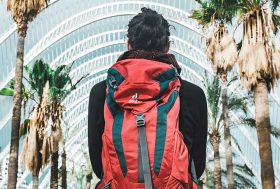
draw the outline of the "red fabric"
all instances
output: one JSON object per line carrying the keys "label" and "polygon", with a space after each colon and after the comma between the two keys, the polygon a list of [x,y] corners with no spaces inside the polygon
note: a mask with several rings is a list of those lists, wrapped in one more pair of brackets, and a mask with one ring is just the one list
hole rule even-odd
{"label": "red fabric", "polygon": [[[135,114],[139,113],[143,113],[147,111],[157,104],[156,100],[151,100],[158,95],[160,91],[160,87],[158,82],[153,79],[158,75],[173,67],[167,64],[150,60],[142,59],[127,59],[118,62],[111,67],[119,71],[121,75],[125,77],[125,81],[120,85],[115,93],[115,99],[118,104],[125,109],[129,109],[133,110]],[[137,102],[133,101],[132,96],[138,94]],[[177,85],[179,86],[179,80],[176,80]]]}
{"label": "red fabric", "polygon": [[127,59],[141,59],[156,60],[160,62],[172,65],[176,68],[179,74],[180,74],[181,70],[181,68],[178,63],[174,55],[172,54],[166,53],[162,51],[156,50],[135,49],[131,49],[123,53],[118,59],[118,61],[124,60]]}
{"label": "red fabric", "polygon": [[178,119],[180,106],[180,102],[178,97],[170,111],[167,114],[167,123],[165,145],[160,171],[158,177],[154,171],[154,159],[156,135],[157,113],[158,106],[166,103],[174,90],[179,92],[180,86],[180,80],[176,79],[170,82],[167,91],[161,98],[160,104],[155,99],[160,91],[160,86],[158,82],[154,80],[156,76],[172,68],[172,65],[145,59],[126,59],[118,62],[111,67],[116,70],[126,79],[119,85],[114,94],[115,102],[124,109],[124,114],[123,125],[121,134],[122,138],[122,143],[127,169],[127,173],[124,178],[113,141],[113,126],[114,118],[105,102],[104,108],[105,126],[103,137],[102,161],[104,174],[104,178],[102,182],[98,187],[102,187],[111,182],[110,189],[144,189],[144,183],[138,183],[138,130],[136,126],[135,115],[139,113],[145,113],[146,130],[149,158],[154,189],[162,189],[189,188],[197,189],[194,187],[189,187],[193,183],[189,180],[188,165],[188,151],[186,146],[183,141],[183,137],[178,128]]}
{"label": "red fabric", "polygon": [[95,189],[103,189],[105,186],[105,184],[102,180],[100,181],[96,184]]}

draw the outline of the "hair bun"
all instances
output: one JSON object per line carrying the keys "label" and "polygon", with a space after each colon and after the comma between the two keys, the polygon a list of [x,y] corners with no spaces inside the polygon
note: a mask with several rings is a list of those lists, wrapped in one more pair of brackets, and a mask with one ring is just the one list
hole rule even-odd
{"label": "hair bun", "polygon": [[157,17],[152,15],[148,15],[144,17],[144,22],[143,23],[148,26],[154,26],[161,25],[161,20]]}
{"label": "hair bun", "polygon": [[156,12],[151,9],[146,7],[142,7],[141,10],[141,11],[143,14],[147,14],[149,13]]}
{"label": "hair bun", "polygon": [[158,26],[162,24],[162,20],[157,12],[145,7],[144,6],[141,10],[143,15],[144,15],[144,19],[143,24],[147,25],[148,26]]}

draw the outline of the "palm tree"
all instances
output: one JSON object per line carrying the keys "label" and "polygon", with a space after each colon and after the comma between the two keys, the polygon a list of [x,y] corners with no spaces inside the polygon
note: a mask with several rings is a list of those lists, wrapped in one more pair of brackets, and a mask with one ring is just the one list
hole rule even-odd
{"label": "palm tree", "polygon": [[48,84],[48,78],[49,66],[41,61],[36,61],[33,66],[32,70],[27,67],[25,69],[28,75],[28,81],[30,85],[31,91],[34,91],[35,95],[38,100],[34,102],[38,103],[36,107],[34,107],[32,114],[29,119],[25,120],[25,121],[21,128],[25,128],[21,130],[27,131],[26,137],[25,137],[24,141],[22,157],[24,163],[27,169],[32,172],[33,184],[33,188],[36,189],[38,188],[38,182],[39,172],[47,163],[48,152],[42,151],[43,148],[46,141],[43,141],[42,138],[45,134],[44,129],[48,124],[49,115],[48,94],[49,85]]}
{"label": "palm tree", "polygon": [[[280,76],[280,53],[275,44],[274,39],[277,29],[277,25],[279,25],[279,17],[274,14],[280,2],[279,0],[265,1],[267,0],[259,0],[253,1],[245,0],[240,3],[240,12],[243,23],[243,31],[242,46],[239,54],[238,61],[241,80],[242,84],[250,91],[254,93],[255,112],[257,133],[259,145],[259,150],[261,166],[261,178],[263,187],[270,189],[275,189],[275,181],[273,164],[272,159],[271,141],[270,138],[271,128],[269,112],[268,94],[271,88],[273,88]],[[269,3],[272,5],[269,9]]]}
{"label": "palm tree", "polygon": [[58,168],[57,164],[58,158],[58,148],[59,142],[61,138],[61,125],[62,115],[65,110],[64,106],[62,104],[63,101],[69,93],[75,89],[77,84],[82,80],[85,76],[80,79],[73,85],[72,86],[72,81],[69,75],[73,64],[69,65],[71,66],[67,66],[65,65],[59,66],[54,70],[51,71],[49,79],[50,88],[49,89],[49,96],[51,115],[50,117],[52,121],[52,127],[51,125],[52,134],[53,138],[56,138],[58,140],[53,140],[53,144],[51,145],[55,148],[52,150],[51,159],[51,177],[50,186],[52,189],[58,187]]}
{"label": "palm tree", "polygon": [[[51,188],[58,188],[58,156],[59,142],[62,136],[61,125],[61,119],[64,109],[62,102],[69,93],[76,88],[76,86],[83,78],[83,77],[73,85],[70,77],[69,76],[72,66],[67,66],[63,65],[58,67],[55,69],[50,68],[48,64],[43,62],[42,60],[39,60],[34,63],[33,69],[25,68],[29,78],[28,81],[32,91],[35,91],[38,105],[34,109],[32,115],[23,127],[28,129],[28,133],[24,141],[24,148],[22,156],[26,166],[33,174],[33,187],[38,188],[37,182],[40,169],[44,168],[48,163],[51,158]],[[51,133],[47,132],[51,130]]]}
{"label": "palm tree", "polygon": [[[205,81],[204,86],[205,84],[206,93],[208,104],[210,114],[209,119],[210,124],[208,133],[209,135],[210,142],[213,147],[214,155],[214,182],[215,188],[222,188],[221,176],[221,172],[220,157],[219,147],[221,140],[221,136],[226,133],[220,131],[225,127],[224,120],[224,110],[225,109],[221,108],[223,102],[222,95],[223,93],[221,84],[218,77],[215,76],[211,81],[207,75],[205,77]],[[247,118],[247,97],[243,97],[238,94],[231,92],[228,99],[227,107],[229,112],[235,113],[239,112],[239,116],[244,114],[244,118]],[[235,77],[226,85],[229,86],[234,82],[236,77]],[[227,151],[225,148],[225,154],[227,159]],[[228,119],[227,122],[231,122],[234,120]],[[234,139],[233,135],[229,137]],[[228,179],[228,173],[227,176]],[[234,177],[234,172],[233,175]]]}
{"label": "palm tree", "polygon": [[[226,155],[227,173],[228,189],[234,189],[233,166],[232,157],[231,136],[229,127],[228,94],[227,73],[231,70],[237,59],[237,50],[235,42],[232,36],[229,35],[226,27],[225,23],[231,22],[233,17],[235,13],[234,5],[236,4],[236,0],[219,0],[205,1],[197,0],[198,3],[200,3],[201,7],[199,10],[194,10],[190,17],[198,21],[204,28],[209,27],[211,28],[211,37],[207,41],[206,48],[206,55],[212,64],[213,69],[216,74],[221,77],[222,85],[222,95],[221,93],[222,101],[222,105],[223,113],[222,117],[223,121],[225,147]],[[216,138],[215,140],[221,140]]]}
{"label": "palm tree", "polygon": [[[214,0],[208,1],[198,1],[202,6],[202,11],[195,11],[192,16],[201,22],[199,23],[206,25],[220,16],[219,12],[226,12],[224,19],[227,19],[228,11],[232,14],[232,17],[238,15],[240,18],[238,22],[243,23],[243,36],[241,48],[238,57],[240,75],[242,84],[250,91],[254,92],[255,109],[255,113],[257,125],[257,132],[259,143],[259,148],[261,164],[261,172],[262,184],[268,188],[275,188],[274,183],[274,174],[272,162],[272,157],[270,139],[270,125],[268,99],[268,94],[271,88],[273,88],[280,76],[280,54],[279,50],[274,43],[275,34],[280,23],[280,17],[274,14],[280,2],[279,0],[257,0],[253,1],[249,0],[237,1]],[[210,5],[221,5],[221,11],[215,6]],[[223,6],[223,3],[230,6]]]}
{"label": "palm tree", "polygon": [[219,84],[219,79],[216,77],[214,77],[213,82],[209,81],[208,77],[206,77],[205,80],[206,93],[208,104],[208,106],[210,111],[210,115],[209,124],[210,122],[208,134],[210,139],[210,142],[213,147],[214,155],[214,183],[215,189],[222,189],[221,172],[220,154],[219,149],[220,144],[221,140],[220,129],[221,129],[220,118],[219,103],[221,92],[221,88]]}
{"label": "palm tree", "polygon": [[7,5],[7,10],[11,12],[13,18],[17,25],[18,36],[17,53],[16,59],[15,80],[14,93],[13,98],[14,104],[13,109],[11,138],[10,149],[9,163],[8,170],[8,189],[16,189],[17,178],[18,164],[18,159],[19,137],[19,128],[21,117],[21,110],[22,88],[23,69],[24,51],[24,43],[27,31],[28,22],[32,21],[47,4],[45,0],[8,0]]}
{"label": "palm tree", "polygon": [[65,130],[62,132],[64,133],[62,142],[63,148],[62,154],[61,155],[62,159],[61,174],[61,187],[62,189],[66,189],[67,187],[67,156],[65,148],[66,141],[68,140],[69,136],[69,127],[66,127],[69,125],[68,122],[67,122],[63,120],[65,125],[66,125]]}

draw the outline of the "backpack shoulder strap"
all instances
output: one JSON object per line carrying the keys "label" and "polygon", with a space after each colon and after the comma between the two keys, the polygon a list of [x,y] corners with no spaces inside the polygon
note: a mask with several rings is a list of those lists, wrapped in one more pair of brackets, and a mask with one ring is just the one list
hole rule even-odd
{"label": "backpack shoulder strap", "polygon": [[145,189],[153,189],[152,184],[152,179],[151,175],[150,166],[149,160],[147,143],[146,138],[145,123],[145,119],[144,114],[140,114],[136,115],[136,124],[138,128],[138,132],[140,145],[141,159],[139,167],[142,163],[142,167],[140,168],[139,169],[139,175],[143,175],[139,177],[144,177]]}

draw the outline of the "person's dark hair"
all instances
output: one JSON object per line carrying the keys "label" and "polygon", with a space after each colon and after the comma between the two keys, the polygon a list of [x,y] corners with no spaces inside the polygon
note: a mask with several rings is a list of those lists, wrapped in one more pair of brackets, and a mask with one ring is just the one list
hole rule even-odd
{"label": "person's dark hair", "polygon": [[152,49],[164,51],[168,50],[169,44],[169,40],[170,32],[169,28],[170,26],[166,19],[160,14],[159,14],[154,10],[145,7],[141,8],[142,12],[135,16],[131,19],[128,25],[128,31],[127,35],[129,44],[130,44],[133,49]]}

